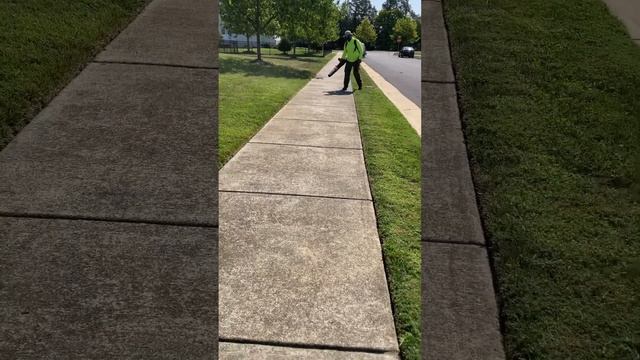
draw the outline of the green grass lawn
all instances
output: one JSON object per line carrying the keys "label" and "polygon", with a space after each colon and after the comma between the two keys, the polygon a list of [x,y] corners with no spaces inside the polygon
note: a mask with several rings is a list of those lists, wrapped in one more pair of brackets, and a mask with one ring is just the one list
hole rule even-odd
{"label": "green grass lawn", "polygon": [[143,8],[147,1],[143,0],[24,0],[18,1],[0,1],[0,84],[0,150],[22,129],[79,71],[105,45]]}
{"label": "green grass lawn", "polygon": [[355,97],[361,130],[368,174],[370,179],[378,223],[389,284],[394,307],[395,319],[403,360],[420,360],[420,330],[421,308],[420,280],[421,276],[420,229],[420,193],[421,189],[420,162],[421,147],[420,138],[398,110],[375,85],[366,73],[362,70],[362,76],[365,86],[364,91],[356,91]]}
{"label": "green grass lawn", "polygon": [[467,138],[488,238],[491,240],[497,274],[506,349],[509,359],[630,359],[640,359],[640,172],[640,48],[634,45],[619,22],[610,15],[601,0],[533,0],[521,3],[510,0],[448,0],[445,4]]}
{"label": "green grass lawn", "polygon": [[283,106],[334,56],[329,54],[325,57],[309,57],[293,58],[281,55],[263,55],[263,60],[269,63],[268,65],[258,65],[251,62],[256,59],[256,55],[234,54],[220,54],[221,71],[219,85],[219,167],[221,167]]}

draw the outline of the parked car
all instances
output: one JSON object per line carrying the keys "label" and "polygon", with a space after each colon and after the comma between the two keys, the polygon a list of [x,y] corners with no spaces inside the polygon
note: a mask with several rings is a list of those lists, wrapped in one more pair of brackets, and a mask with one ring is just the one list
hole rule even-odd
{"label": "parked car", "polygon": [[415,49],[412,47],[408,47],[408,46],[402,48],[399,53],[399,57],[401,58],[405,57],[414,58],[415,54]]}

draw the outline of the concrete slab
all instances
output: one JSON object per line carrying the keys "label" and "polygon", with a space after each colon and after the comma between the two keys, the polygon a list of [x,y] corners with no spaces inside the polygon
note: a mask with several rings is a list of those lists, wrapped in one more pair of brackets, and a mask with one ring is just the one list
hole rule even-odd
{"label": "concrete slab", "polygon": [[249,339],[255,341],[331,346],[353,347],[387,351],[397,351],[396,337],[372,202],[308,197],[231,193],[220,193],[220,242],[219,293],[220,335],[222,339]]}
{"label": "concrete slab", "polygon": [[475,192],[468,169],[450,170],[436,170],[423,167],[422,172],[422,239],[428,240],[460,242],[480,244],[485,243],[482,227],[476,204]]}
{"label": "concrete slab", "polygon": [[289,105],[297,105],[318,106],[322,108],[327,107],[337,107],[342,108],[354,106],[354,101],[350,93],[332,93],[329,91],[309,89],[305,88],[299,92],[297,96],[290,100]]}
{"label": "concrete slab", "polygon": [[422,349],[423,359],[452,360],[473,360],[477,359],[498,360],[505,359],[498,319],[498,312],[494,293],[490,268],[485,248],[477,246],[428,243],[423,243],[422,267],[423,283],[422,287],[423,313],[422,332],[423,336]]}
{"label": "concrete slab", "polygon": [[63,216],[152,221],[217,224],[217,171],[216,166],[217,134],[216,120],[217,96],[217,71],[168,67],[110,64],[91,64],[58,95],[0,154],[0,212],[7,214],[53,214]]}
{"label": "concrete slab", "polygon": [[[422,15],[425,22],[425,27],[436,28],[444,28],[445,26],[444,18],[443,13],[443,7],[441,1],[437,0],[422,0]],[[423,32],[422,33],[424,36],[424,28],[422,28]]]}
{"label": "concrete slab", "polygon": [[640,40],[640,2],[631,0],[604,0],[611,12],[615,15],[625,24],[632,39],[636,40],[636,42]]}
{"label": "concrete slab", "polygon": [[335,147],[357,149],[362,149],[358,124],[354,123],[324,122],[281,119],[276,118],[269,122],[250,142],[260,142],[284,144],[302,145],[324,147]]}
{"label": "concrete slab", "polygon": [[147,7],[126,29],[97,56],[96,61],[127,62],[176,65],[198,67],[218,67],[217,51],[219,38],[218,31],[218,1],[212,0],[154,0]]}
{"label": "concrete slab", "polygon": [[357,116],[355,108],[355,104],[351,107],[345,107],[339,108],[331,106],[327,106],[323,107],[315,105],[302,105],[286,104],[274,118],[293,119],[297,119],[319,121],[329,121],[342,122],[357,123]]}
{"label": "concrete slab", "polygon": [[461,129],[461,124],[459,111],[457,101],[457,97],[455,84],[432,83],[422,82],[422,127],[426,133],[434,129],[441,128],[448,128]]}
{"label": "concrete slab", "polygon": [[463,171],[469,168],[469,164],[468,160],[466,147],[462,131],[454,128],[435,128],[430,130],[430,137],[428,141],[425,141],[422,147],[422,168],[426,170],[444,170]]}
{"label": "concrete slab", "polygon": [[449,82],[453,83],[455,80],[453,73],[446,28],[444,26],[444,21],[441,2],[432,1],[423,1],[424,26],[422,28],[422,80],[426,81]]}
{"label": "concrete slab", "polygon": [[100,222],[10,218],[0,218],[0,329],[0,359],[33,359],[38,358],[61,359],[145,358],[162,359],[211,359],[217,349],[216,314],[217,294],[216,229]]}
{"label": "concrete slab", "polygon": [[220,342],[220,359],[229,360],[259,360],[268,359],[291,360],[399,360],[398,355],[393,353],[380,354],[363,352],[356,352],[299,348],[275,346],[271,346],[248,344],[238,344],[234,343]]}
{"label": "concrete slab", "polygon": [[354,150],[289,146],[248,143],[224,167],[220,172],[220,191],[238,191],[339,197],[371,200],[362,150]]}

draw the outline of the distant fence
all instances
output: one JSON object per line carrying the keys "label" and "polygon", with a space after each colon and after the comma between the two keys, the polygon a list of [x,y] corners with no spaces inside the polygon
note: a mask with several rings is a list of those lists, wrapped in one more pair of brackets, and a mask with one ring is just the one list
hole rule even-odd
{"label": "distant fence", "polygon": [[[227,40],[221,40],[219,46],[220,53],[256,53],[256,45],[254,41],[248,42],[249,41]],[[296,46],[296,55],[307,55],[305,56],[314,55],[325,56],[333,51],[329,48],[325,48],[323,53],[323,48],[318,48],[302,46]],[[270,43],[261,44],[262,53],[270,55],[275,54],[281,54],[276,45]],[[293,55],[293,50],[288,53]]]}

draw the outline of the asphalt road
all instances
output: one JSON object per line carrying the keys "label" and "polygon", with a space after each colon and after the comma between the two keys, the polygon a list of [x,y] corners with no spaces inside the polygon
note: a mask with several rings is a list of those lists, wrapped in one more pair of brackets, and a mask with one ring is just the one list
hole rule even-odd
{"label": "asphalt road", "polygon": [[420,84],[421,74],[421,59],[412,58],[400,58],[393,55],[393,52],[379,51],[367,51],[367,55],[364,62],[372,68],[400,91],[405,96],[419,107],[421,106],[421,88]]}

